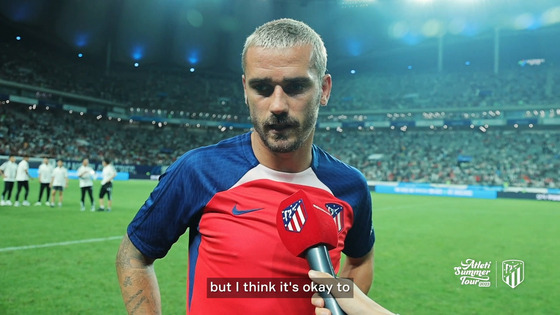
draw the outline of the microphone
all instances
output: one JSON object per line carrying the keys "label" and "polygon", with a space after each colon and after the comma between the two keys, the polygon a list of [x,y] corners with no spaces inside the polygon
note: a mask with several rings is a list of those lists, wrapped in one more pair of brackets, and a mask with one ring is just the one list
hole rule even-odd
{"label": "microphone", "polygon": [[[336,277],[328,251],[336,247],[338,242],[338,229],[331,214],[312,202],[303,190],[300,190],[280,203],[276,222],[279,235],[286,248],[293,254],[299,257],[306,258],[311,269],[328,273]],[[345,315],[333,296],[326,292],[319,292],[320,296],[324,299],[326,307],[331,311],[332,315]]]}

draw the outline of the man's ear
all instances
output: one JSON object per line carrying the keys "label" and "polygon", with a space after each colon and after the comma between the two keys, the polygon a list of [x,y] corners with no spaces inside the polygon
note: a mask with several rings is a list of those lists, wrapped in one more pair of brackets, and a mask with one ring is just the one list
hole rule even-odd
{"label": "man's ear", "polygon": [[330,95],[332,87],[332,78],[330,74],[326,74],[323,78],[322,83],[322,93],[320,101],[321,106],[326,106],[330,97]]}
{"label": "man's ear", "polygon": [[246,89],[246,82],[244,74],[242,76],[242,81],[244,92],[244,101],[246,105],[248,105]]}

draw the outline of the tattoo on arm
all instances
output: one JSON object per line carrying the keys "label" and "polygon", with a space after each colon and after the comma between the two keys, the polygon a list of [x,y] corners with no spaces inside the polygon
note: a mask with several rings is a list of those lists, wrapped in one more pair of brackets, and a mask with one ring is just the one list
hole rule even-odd
{"label": "tattoo on arm", "polygon": [[131,314],[135,314],[138,309],[139,308],[140,308],[146,299],[147,298],[143,297],[141,299],[135,306],[131,311]]}
{"label": "tattoo on arm", "polygon": [[126,287],[131,286],[132,284],[131,277],[127,276],[125,279],[124,283],[123,281],[123,286]]}
{"label": "tattoo on arm", "polygon": [[[134,314],[139,307],[142,306],[142,305],[146,299],[144,296],[139,296],[141,297],[139,301],[136,301],[136,303],[132,309],[130,310],[131,314]],[[143,290],[139,290],[138,292],[131,297],[130,298],[125,304],[127,308],[128,309],[129,309],[129,305],[137,299],[137,297],[143,293]]]}

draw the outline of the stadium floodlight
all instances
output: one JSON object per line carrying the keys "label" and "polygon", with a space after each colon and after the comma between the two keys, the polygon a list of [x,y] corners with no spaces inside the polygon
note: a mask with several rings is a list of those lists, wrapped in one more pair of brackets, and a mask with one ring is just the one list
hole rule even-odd
{"label": "stadium floodlight", "polygon": [[375,3],[379,1],[377,0],[340,0],[340,3],[342,7],[347,7],[345,8],[354,7],[362,7],[370,5]]}
{"label": "stadium floodlight", "polygon": [[404,37],[409,33],[410,29],[407,22],[403,21],[400,21],[396,22],[390,26],[389,25],[388,32],[389,36],[399,39]]}
{"label": "stadium floodlight", "polygon": [[513,28],[517,30],[521,30],[532,29],[538,26],[536,19],[529,13],[525,13],[516,17],[513,22]]}
{"label": "stadium floodlight", "polygon": [[544,25],[550,25],[560,23],[560,6],[556,7],[551,8],[544,12],[541,19]]}
{"label": "stadium floodlight", "polygon": [[413,2],[424,4],[426,4],[434,2],[434,0],[413,0]]}
{"label": "stadium floodlight", "polygon": [[467,23],[463,18],[455,17],[448,23],[447,28],[447,32],[456,35],[463,33],[463,32],[467,27]]}

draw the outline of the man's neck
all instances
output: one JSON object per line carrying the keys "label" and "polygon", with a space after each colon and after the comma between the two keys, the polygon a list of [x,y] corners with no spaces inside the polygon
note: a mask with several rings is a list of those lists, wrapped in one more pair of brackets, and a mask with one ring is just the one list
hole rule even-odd
{"label": "man's neck", "polygon": [[303,171],[310,167],[312,160],[312,152],[311,148],[313,136],[311,134],[309,141],[306,141],[300,148],[293,152],[283,153],[272,152],[261,140],[256,132],[251,133],[251,145],[254,153],[259,163],[271,169],[282,172],[293,173],[298,173]]}

